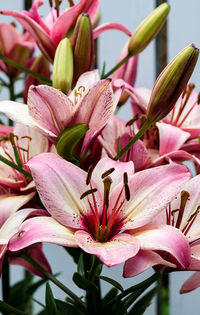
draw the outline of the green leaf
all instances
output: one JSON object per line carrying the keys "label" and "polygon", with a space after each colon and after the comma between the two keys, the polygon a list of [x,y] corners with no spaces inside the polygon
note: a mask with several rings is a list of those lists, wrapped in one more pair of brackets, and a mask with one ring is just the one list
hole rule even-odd
{"label": "green leaf", "polygon": [[123,292],[124,290],[120,283],[119,283],[116,281],[110,278],[103,276],[98,276],[99,278],[111,284],[116,288]]}
{"label": "green leaf", "polygon": [[135,315],[135,314],[139,315],[143,315],[148,306],[150,305],[152,300],[156,293],[157,289],[157,287],[155,287],[146,294],[134,304],[134,305],[131,309],[128,314],[131,315]]}
{"label": "green leaf", "polygon": [[84,264],[83,253],[84,252],[81,252],[78,262],[77,268],[78,272],[81,276],[85,276]]}
{"label": "green leaf", "polygon": [[106,307],[107,303],[108,303],[114,299],[117,295],[118,291],[119,290],[115,288],[111,288],[108,292],[104,297],[103,299],[103,303]]}
{"label": "green leaf", "polygon": [[79,310],[73,305],[59,300],[55,299],[56,304],[58,311],[59,309],[60,314],[75,315],[80,315],[85,314]]}
{"label": "green leaf", "polygon": [[97,289],[96,285],[92,282],[91,282],[84,277],[79,274],[80,273],[75,272],[73,276],[73,280],[76,285],[80,288],[87,291],[93,291]]}
{"label": "green leaf", "polygon": [[48,315],[59,315],[59,313],[54,299],[52,291],[48,282],[47,281],[46,288],[46,307]]}
{"label": "green leaf", "polygon": [[28,314],[8,304],[2,301],[0,301],[0,311],[7,312],[8,312],[8,314],[24,315],[28,315]]}
{"label": "green leaf", "polygon": [[106,62],[104,61],[102,70],[101,74],[101,78],[103,78],[105,74],[106,64]]}

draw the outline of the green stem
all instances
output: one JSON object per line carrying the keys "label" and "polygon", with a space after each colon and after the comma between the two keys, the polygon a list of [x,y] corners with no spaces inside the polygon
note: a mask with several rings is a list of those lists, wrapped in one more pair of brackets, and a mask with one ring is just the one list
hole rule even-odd
{"label": "green stem", "polygon": [[158,280],[158,285],[157,302],[157,314],[162,315],[168,315],[170,314],[169,303],[169,275],[167,274],[163,274]]}
{"label": "green stem", "polygon": [[4,157],[1,155],[0,156],[0,161],[1,161],[6,164],[10,166],[18,171],[24,175],[28,178],[32,179],[32,175],[28,172],[26,171],[22,168],[17,165]]}
{"label": "green stem", "polygon": [[96,262],[98,265],[98,261],[96,257],[94,262],[93,258],[91,255],[84,252],[83,254],[84,266],[85,276],[86,278],[94,283],[98,289],[92,292],[91,291],[87,291],[86,293],[87,313],[88,315],[92,315],[94,314],[98,315],[102,314],[101,295],[100,281],[98,277],[95,276],[93,268],[96,266]]}
{"label": "green stem", "polygon": [[[8,89],[9,89],[10,99],[11,101],[15,101],[15,96],[14,85],[14,81],[12,77],[9,78],[10,82]],[[9,122],[9,126],[13,126],[13,122],[10,118],[8,121]]]}
{"label": "green stem", "polygon": [[109,76],[119,68],[133,56],[128,54],[124,59],[123,59],[114,67],[107,73],[102,76],[101,79],[104,79],[108,77]]}
{"label": "green stem", "polygon": [[28,315],[28,314],[8,304],[4,302],[0,301],[0,310],[5,311],[5,314],[9,314],[24,315]]}
{"label": "green stem", "polygon": [[51,80],[49,80],[45,77],[23,66],[16,63],[12,60],[3,56],[0,53],[0,59],[16,68],[24,72],[32,75],[33,76],[42,83],[47,84],[45,85],[50,85],[52,84]]}
{"label": "green stem", "polygon": [[3,299],[4,301],[8,301],[8,300],[10,293],[10,267],[8,262],[7,255],[4,259],[2,269],[2,289]]}
{"label": "green stem", "polygon": [[152,122],[150,122],[147,120],[138,132],[129,142],[114,158],[114,160],[117,160],[126,153],[137,140],[140,139],[143,134],[147,131],[150,126],[151,126]]}
{"label": "green stem", "polygon": [[85,308],[86,308],[86,306],[84,302],[76,295],[51,274],[44,269],[40,264],[30,257],[25,255],[22,256],[22,257],[39,271],[49,280],[51,281],[63,291],[68,295],[76,302],[81,306]]}

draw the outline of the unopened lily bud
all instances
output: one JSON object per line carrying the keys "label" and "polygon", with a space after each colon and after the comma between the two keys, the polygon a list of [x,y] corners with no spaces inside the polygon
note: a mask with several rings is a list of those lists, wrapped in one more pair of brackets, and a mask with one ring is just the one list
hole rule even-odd
{"label": "unopened lily bud", "polygon": [[147,110],[147,117],[148,121],[153,122],[158,121],[163,118],[171,111],[190,78],[196,64],[199,54],[199,50],[193,45],[189,45],[180,52],[166,67],[159,76],[155,83],[149,102]]}
{"label": "unopened lily bud", "polygon": [[[48,79],[50,78],[50,63],[44,55],[39,55],[33,62],[31,66],[30,65],[30,70],[31,70],[39,74]],[[36,78],[30,74],[26,75],[25,86],[23,97],[24,99],[24,103],[27,104],[27,99],[28,91],[30,86],[33,85],[37,86],[38,85],[42,83]]]}
{"label": "unopened lily bud", "polygon": [[64,158],[65,159],[74,163],[78,163],[80,162],[80,158],[78,157],[74,151],[75,148],[78,143],[85,134],[89,128],[87,124],[82,123],[78,123],[71,126],[70,126],[61,132],[57,138],[56,143],[56,147],[58,154]]}
{"label": "unopened lily bud", "polygon": [[81,74],[90,70],[91,68],[94,55],[94,45],[92,29],[91,22],[89,16],[86,14],[81,14],[78,19],[74,30],[71,42],[72,44],[74,59],[74,75],[73,79],[74,85]]}
{"label": "unopened lily bud", "polygon": [[73,77],[73,53],[70,41],[68,38],[63,38],[60,42],[56,50],[53,66],[53,87],[54,87],[60,90],[64,93],[67,94],[67,93],[71,88]]}
{"label": "unopened lily bud", "polygon": [[164,24],[168,15],[170,10],[170,6],[166,3],[164,3],[159,6],[140,24],[132,35],[130,39],[128,47],[128,51],[130,55],[136,55],[138,54],[145,49],[148,44],[154,39]]}

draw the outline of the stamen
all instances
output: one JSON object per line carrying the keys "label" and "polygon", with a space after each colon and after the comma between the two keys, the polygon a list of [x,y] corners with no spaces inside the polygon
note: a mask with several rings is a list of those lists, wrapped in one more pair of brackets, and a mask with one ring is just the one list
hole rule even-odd
{"label": "stamen", "polygon": [[184,190],[181,193],[181,200],[179,212],[176,224],[176,226],[174,227],[178,228],[180,227],[184,211],[186,204],[190,196],[189,192],[188,192]]}
{"label": "stamen", "polygon": [[131,126],[134,122],[138,120],[139,115],[137,114],[125,124],[126,127]]}
{"label": "stamen", "polygon": [[186,225],[182,231],[184,234],[184,235],[188,235],[187,234],[195,220],[200,210],[200,206],[198,206],[196,211],[192,214],[188,220],[187,224]]}
{"label": "stamen", "polygon": [[[85,87],[84,86],[80,86],[78,87],[78,91],[81,91],[82,92],[83,91],[83,92],[85,92]],[[81,90],[82,90],[82,91]]]}
{"label": "stamen", "polygon": [[97,191],[97,189],[95,188],[88,190],[81,195],[80,198],[81,199],[82,199],[89,195],[90,194],[91,194]]}
{"label": "stamen", "polygon": [[93,167],[90,166],[87,173],[86,184],[87,185],[89,185],[91,178],[93,170]]}
{"label": "stamen", "polygon": [[126,200],[129,201],[130,199],[130,190],[128,184],[126,184],[124,185],[125,191]]}
{"label": "stamen", "polygon": [[128,184],[128,176],[126,171],[123,175],[123,177],[124,185]]}
{"label": "stamen", "polygon": [[73,7],[75,5],[73,1],[74,0],[68,0],[70,8],[71,7]]}
{"label": "stamen", "polygon": [[116,168],[110,168],[110,169],[104,172],[101,177],[102,179],[106,177],[112,173],[115,169]]}
{"label": "stamen", "polygon": [[104,207],[105,205],[108,209],[109,203],[109,198],[110,188],[112,183],[112,179],[110,177],[106,177],[103,181],[104,185]]}

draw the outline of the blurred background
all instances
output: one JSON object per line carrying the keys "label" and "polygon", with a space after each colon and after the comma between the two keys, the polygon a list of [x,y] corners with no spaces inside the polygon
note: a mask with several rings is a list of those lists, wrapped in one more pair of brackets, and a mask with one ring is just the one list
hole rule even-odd
{"label": "blurred background", "polygon": [[[186,46],[192,43],[199,48],[200,46],[200,21],[199,16],[200,8],[200,4],[199,0],[194,0],[190,1],[186,0],[169,0],[171,11],[168,20],[168,62],[181,50]],[[138,25],[155,7],[155,0],[126,0],[122,1],[118,0],[101,0],[101,23],[110,22],[116,22],[124,24],[127,28],[133,31]],[[198,299],[200,292],[200,288],[194,291],[185,295],[180,295],[179,290],[184,281],[190,276],[191,272],[178,272],[170,275],[170,293],[171,315],[186,315],[190,314],[195,315],[199,314],[199,308]],[[114,65],[124,45],[127,40],[127,36],[117,31],[110,31],[103,33],[99,38],[98,43],[99,49],[98,58],[100,73],[102,69],[104,61],[106,62],[106,71],[110,70]],[[61,272],[59,277],[64,283],[78,294],[81,291],[76,287],[71,279],[76,266],[63,248],[49,244],[45,244],[44,248],[54,273]],[[156,65],[155,46],[155,40],[140,55],[139,60],[138,73],[136,83],[136,87],[144,87],[152,89],[156,78],[155,63]],[[122,278],[122,265],[110,268],[104,267],[104,275],[115,279],[121,283],[125,288],[135,284],[148,277],[153,273],[151,269],[135,278],[125,279]],[[24,0],[11,0],[1,1],[0,9],[5,10],[22,10],[24,7]],[[199,60],[190,81],[195,83],[197,92],[200,88],[200,62]],[[12,266],[11,271],[11,278],[13,283],[20,280],[23,275],[23,270],[19,267]],[[119,112],[120,117],[128,120],[132,117],[128,103]],[[44,0],[44,5],[40,7],[40,12],[42,16],[46,16],[49,10],[49,4],[48,0]],[[52,284],[55,298],[65,298],[65,294]],[[145,313],[147,315],[152,315],[156,313],[156,303],[154,298],[154,301]],[[42,302],[44,299],[44,288],[37,290],[36,299]],[[13,22],[11,17],[0,16],[0,22]],[[3,90],[0,94],[0,100],[8,99],[7,91]],[[102,283],[103,292],[105,293],[109,288],[108,284]],[[63,0],[62,8],[68,5],[67,0]],[[37,311],[41,307],[37,305]]]}

